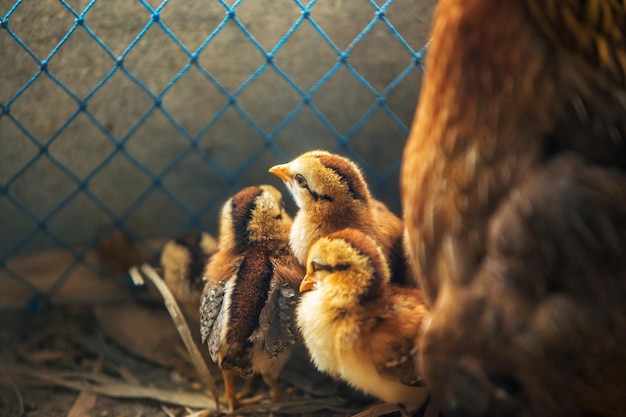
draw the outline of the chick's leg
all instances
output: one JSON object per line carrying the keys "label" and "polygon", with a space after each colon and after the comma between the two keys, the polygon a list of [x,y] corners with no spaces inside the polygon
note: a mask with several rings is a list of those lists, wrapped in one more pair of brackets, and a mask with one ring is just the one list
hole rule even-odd
{"label": "chick's leg", "polygon": [[[254,375],[247,380],[246,385],[247,387],[241,393],[237,395],[237,403],[240,405],[246,405],[255,404],[268,399],[267,394],[261,394],[254,396],[250,396],[254,390],[253,387],[255,384],[257,375]],[[270,388],[271,392],[271,401],[281,401],[286,398],[288,391],[280,385],[276,378],[270,374],[261,374],[264,381]]]}
{"label": "chick's leg", "polygon": [[280,401],[284,400],[287,394],[287,390],[281,385],[275,377],[269,374],[264,373],[262,376],[265,383],[270,387],[271,391],[271,396],[273,401]]}
{"label": "chick's leg", "polygon": [[236,394],[235,390],[234,379],[233,371],[227,371],[223,370],[222,372],[225,388],[225,394],[226,400],[228,407],[228,411],[232,413],[234,410],[237,404]]}
{"label": "chick's leg", "polygon": [[237,395],[237,399],[243,399],[252,396],[256,392],[258,388],[259,376],[258,374],[254,374],[245,380],[245,384],[243,388]]}
{"label": "chick's leg", "polygon": [[257,390],[258,374],[254,374],[246,379],[245,387],[237,396],[237,401],[239,405],[247,405],[256,404],[268,399],[268,396],[265,394],[260,394],[253,396],[251,395]]}

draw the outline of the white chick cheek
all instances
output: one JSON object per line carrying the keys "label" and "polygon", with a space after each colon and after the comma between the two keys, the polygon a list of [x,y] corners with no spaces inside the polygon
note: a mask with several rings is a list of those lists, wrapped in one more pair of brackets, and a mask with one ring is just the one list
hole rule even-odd
{"label": "white chick cheek", "polygon": [[301,193],[303,189],[293,182],[288,182],[286,185],[295,202],[298,207],[298,208],[302,208],[304,204]]}

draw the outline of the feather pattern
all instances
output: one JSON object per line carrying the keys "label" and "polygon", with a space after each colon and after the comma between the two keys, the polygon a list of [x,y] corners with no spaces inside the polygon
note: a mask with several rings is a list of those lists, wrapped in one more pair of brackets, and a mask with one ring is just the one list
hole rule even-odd
{"label": "feather pattern", "polygon": [[401,183],[404,218],[411,264],[432,308],[420,342],[418,364],[431,390],[453,414],[476,416],[556,416],[583,415],[624,416],[626,370],[624,352],[624,307],[626,266],[624,262],[624,213],[626,154],[626,3],[622,0],[440,0],[435,16],[419,104],[403,156]]}
{"label": "feather pattern", "polygon": [[[212,358],[223,371],[237,370],[243,378],[259,372],[271,387],[274,397],[279,398],[283,392],[276,379],[290,354],[290,349],[298,340],[294,316],[298,298],[297,288],[305,272],[290,250],[288,241],[291,219],[284,210],[280,193],[272,186],[261,186],[244,188],[224,204],[222,211],[218,252],[212,256],[205,270],[206,281],[201,301],[201,334]],[[229,409],[234,409],[235,397],[231,374],[225,373]]]}

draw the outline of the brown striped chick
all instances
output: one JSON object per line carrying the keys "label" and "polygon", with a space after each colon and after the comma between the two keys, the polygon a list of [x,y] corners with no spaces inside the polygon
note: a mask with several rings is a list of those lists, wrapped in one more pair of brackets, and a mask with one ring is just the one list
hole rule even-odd
{"label": "brown striped chick", "polygon": [[286,164],[273,166],[269,171],[281,179],[289,190],[299,208],[290,235],[290,245],[298,260],[304,264],[309,249],[314,242],[321,237],[345,228],[355,228],[374,238],[381,247],[392,268],[394,283],[404,284],[411,281],[405,277],[407,270],[403,247],[403,222],[381,202],[372,197],[367,184],[358,166],[348,158],[320,150],[307,152]]}
{"label": "brown striped chick", "polygon": [[207,262],[210,256],[217,251],[217,241],[210,235],[201,231],[201,233],[193,233],[168,241],[164,246],[161,252],[160,263],[162,270],[163,279],[188,318],[198,322],[200,318],[199,313],[200,298],[204,284],[202,280]]}
{"label": "brown striped chick", "polygon": [[300,285],[301,299],[297,309],[297,323],[313,361],[317,368],[387,402],[404,404],[409,410],[416,409],[427,399],[428,393],[415,369],[416,341],[424,320],[428,314],[421,291],[389,284],[390,275],[382,250],[372,239],[355,229],[345,229],[321,238],[313,244],[308,255],[306,275]]}
{"label": "brown striped chick", "polygon": [[298,286],[305,272],[290,250],[288,240],[292,221],[285,211],[280,192],[270,185],[262,185],[243,189],[226,202],[221,212],[218,252],[212,256],[205,271],[206,280],[200,305],[202,341],[208,345],[210,355],[222,370],[226,388],[226,398],[231,412],[237,404],[232,371],[237,369],[244,378],[258,372],[271,388],[273,400],[280,400],[284,395],[284,389],[277,383],[277,377],[290,355],[291,348],[299,338],[295,320],[295,308],[298,298]]}

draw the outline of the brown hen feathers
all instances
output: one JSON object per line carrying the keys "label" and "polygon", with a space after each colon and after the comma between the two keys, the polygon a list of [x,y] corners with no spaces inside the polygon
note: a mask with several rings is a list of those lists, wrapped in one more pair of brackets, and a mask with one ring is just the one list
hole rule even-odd
{"label": "brown hen feathers", "polygon": [[461,415],[509,416],[626,415],[626,202],[626,2],[614,0],[526,0],[441,0],[436,13],[417,113],[405,151],[401,173],[404,217],[414,271],[434,308],[422,342],[421,368],[429,386],[447,408]]}

